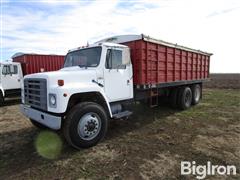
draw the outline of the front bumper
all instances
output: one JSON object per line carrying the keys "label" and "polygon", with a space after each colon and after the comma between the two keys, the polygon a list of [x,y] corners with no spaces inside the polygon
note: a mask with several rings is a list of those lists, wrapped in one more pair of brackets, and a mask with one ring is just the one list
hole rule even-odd
{"label": "front bumper", "polygon": [[33,120],[45,126],[55,130],[59,130],[61,127],[61,117],[52,115],[44,112],[39,111],[25,105],[21,104],[20,107],[20,111],[26,116],[32,120]]}

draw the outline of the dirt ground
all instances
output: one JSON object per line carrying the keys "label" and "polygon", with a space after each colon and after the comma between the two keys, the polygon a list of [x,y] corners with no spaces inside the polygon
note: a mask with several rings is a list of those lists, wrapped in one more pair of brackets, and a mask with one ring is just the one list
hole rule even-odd
{"label": "dirt ground", "polygon": [[8,105],[0,108],[0,179],[193,179],[195,176],[180,176],[180,161],[195,161],[199,164],[206,164],[208,160],[217,165],[233,165],[237,166],[237,175],[229,177],[225,176],[207,176],[207,179],[240,179],[239,171],[240,167],[240,90],[228,90],[208,89],[203,91],[203,98],[200,104],[186,111],[181,111],[173,110],[165,105],[151,109],[146,106],[139,104],[135,105],[134,110],[134,114],[130,119],[111,122],[107,137],[101,143],[94,147],[77,151],[67,145],[60,134],[63,145],[61,153],[57,158],[50,160],[39,155],[35,145],[36,138],[41,131],[31,125],[31,124],[19,111],[19,104],[15,101],[9,102]]}
{"label": "dirt ground", "polygon": [[210,76],[210,81],[207,82],[203,85],[208,88],[229,89],[240,89],[240,73],[211,73]]}

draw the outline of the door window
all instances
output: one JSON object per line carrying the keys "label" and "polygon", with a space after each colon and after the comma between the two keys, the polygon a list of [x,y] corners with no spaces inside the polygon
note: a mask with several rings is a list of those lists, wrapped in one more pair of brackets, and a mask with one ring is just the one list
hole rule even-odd
{"label": "door window", "polygon": [[12,65],[11,64],[10,69],[11,74],[18,74],[18,69],[17,65]]}
{"label": "door window", "polygon": [[107,69],[125,69],[126,67],[127,66],[123,64],[122,57],[123,59],[122,55],[122,51],[121,50],[117,50],[109,49],[107,51],[106,61],[106,65],[105,65]]}

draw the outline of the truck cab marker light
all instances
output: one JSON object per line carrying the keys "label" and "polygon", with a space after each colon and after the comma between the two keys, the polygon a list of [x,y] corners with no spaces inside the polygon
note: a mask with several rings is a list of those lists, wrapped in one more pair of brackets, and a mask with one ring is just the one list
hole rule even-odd
{"label": "truck cab marker light", "polygon": [[58,80],[58,84],[59,86],[63,86],[64,84],[64,80]]}
{"label": "truck cab marker light", "polygon": [[63,97],[67,97],[67,93],[65,93],[64,92]]}

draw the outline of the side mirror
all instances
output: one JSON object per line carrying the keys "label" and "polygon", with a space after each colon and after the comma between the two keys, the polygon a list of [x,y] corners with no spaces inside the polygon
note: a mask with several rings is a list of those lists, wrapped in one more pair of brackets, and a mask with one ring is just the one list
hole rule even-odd
{"label": "side mirror", "polygon": [[112,69],[112,54],[110,49],[108,49],[106,59],[106,68],[110,70]]}
{"label": "side mirror", "polygon": [[130,53],[130,49],[128,48],[124,48],[123,51],[122,61],[122,65],[129,65],[131,62]]}
{"label": "side mirror", "polygon": [[108,60],[107,67],[110,71],[112,68],[112,60],[111,58]]}
{"label": "side mirror", "polygon": [[17,66],[15,65],[11,65],[10,68],[10,76],[13,76],[11,75],[16,74],[17,70],[16,71],[15,73],[15,68],[13,68]]}

